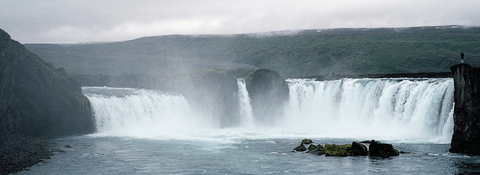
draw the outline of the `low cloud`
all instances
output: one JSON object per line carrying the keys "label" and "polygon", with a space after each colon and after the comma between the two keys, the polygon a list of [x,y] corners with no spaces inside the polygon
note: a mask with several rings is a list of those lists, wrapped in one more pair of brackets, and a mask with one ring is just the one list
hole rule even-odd
{"label": "low cloud", "polygon": [[10,33],[13,38],[23,43],[66,43],[112,41],[122,41],[145,36],[179,34],[227,34],[250,33],[267,33],[273,31],[292,31],[305,29],[398,27],[448,25],[457,25],[474,26],[480,24],[480,10],[480,1],[474,0],[443,1],[429,0],[416,0],[393,1],[371,0],[363,1],[341,0],[336,1],[316,0],[301,0],[265,1],[239,0],[220,2],[210,0],[202,1],[187,0],[167,1],[142,0],[136,1],[121,0],[117,1],[95,1],[91,0],[67,1],[56,0],[46,1],[26,1],[5,0],[0,2],[0,27]]}

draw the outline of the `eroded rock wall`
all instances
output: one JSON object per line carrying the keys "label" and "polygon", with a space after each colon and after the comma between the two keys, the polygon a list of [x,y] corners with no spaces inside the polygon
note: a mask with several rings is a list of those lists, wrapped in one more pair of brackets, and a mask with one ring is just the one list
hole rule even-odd
{"label": "eroded rock wall", "polygon": [[82,94],[80,85],[76,80],[67,78],[67,74],[63,68],[56,68],[29,51],[22,45],[16,41],[12,40],[6,32],[0,29],[0,134],[13,133],[19,133],[31,136],[53,137],[92,133],[95,129],[89,101]]}
{"label": "eroded rock wall", "polygon": [[453,74],[455,88],[454,97],[455,106],[454,107],[454,132],[452,138],[450,152],[472,154],[480,154],[480,68],[475,68],[467,64],[459,64],[453,66],[450,68]]}

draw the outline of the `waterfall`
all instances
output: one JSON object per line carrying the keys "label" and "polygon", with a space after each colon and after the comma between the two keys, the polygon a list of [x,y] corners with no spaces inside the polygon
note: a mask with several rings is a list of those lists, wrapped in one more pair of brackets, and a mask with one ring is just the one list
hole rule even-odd
{"label": "waterfall", "polygon": [[184,97],[178,94],[173,94],[157,91],[140,89],[124,88],[96,87],[83,87],[82,89],[85,96],[90,100],[95,118],[97,132],[104,135],[144,137],[174,135],[194,130],[197,126],[197,121],[194,114],[191,110],[187,101]]}
{"label": "waterfall", "polygon": [[452,118],[453,96],[454,88],[452,79],[345,79],[333,81],[318,81],[302,79],[289,79],[288,81],[290,92],[290,100],[286,112],[286,126],[294,128],[307,130],[311,133],[322,133],[326,135],[335,137],[350,136],[364,136],[410,138],[425,138],[440,137],[447,141],[451,137],[453,125]]}
{"label": "waterfall", "polygon": [[242,121],[242,126],[251,127],[254,125],[254,120],[252,112],[252,109],[250,101],[248,92],[246,88],[245,80],[243,79],[237,79],[238,89],[239,89],[238,98],[239,113]]}
{"label": "waterfall", "polygon": [[[408,140],[425,140],[444,143],[450,141],[453,130],[453,79],[346,79],[331,81],[316,81],[312,79],[287,79],[290,95],[288,104],[284,107],[284,116],[278,116],[282,119],[273,126],[256,126],[249,98],[244,79],[237,79],[238,88],[236,109],[241,121],[235,132],[257,132],[262,135],[287,136],[349,138],[363,139]],[[155,137],[169,138],[188,137],[201,134],[200,130],[210,130],[210,136],[220,131],[217,125],[219,119],[202,115],[202,111],[193,111],[186,99],[181,94],[151,90],[127,88],[93,87],[83,87],[83,93],[90,100],[96,121],[97,134],[110,136]],[[271,130],[265,132],[266,128]]]}

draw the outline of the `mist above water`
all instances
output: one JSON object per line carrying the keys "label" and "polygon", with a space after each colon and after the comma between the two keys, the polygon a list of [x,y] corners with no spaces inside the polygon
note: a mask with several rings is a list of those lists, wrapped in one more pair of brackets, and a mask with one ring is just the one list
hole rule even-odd
{"label": "mist above water", "polygon": [[97,87],[83,87],[84,94],[90,99],[93,108],[97,127],[97,136],[144,137],[159,139],[207,139],[264,138],[272,137],[291,138],[301,137],[318,138],[335,138],[378,139],[405,142],[435,142],[446,143],[450,141],[453,130],[452,108],[453,104],[453,81],[449,79],[345,79],[333,81],[318,81],[302,79],[292,79],[288,80],[290,92],[289,102],[284,109],[284,116],[277,116],[281,121],[273,126],[263,126],[255,124],[251,106],[244,80],[238,79],[237,107],[240,123],[237,127],[219,128],[217,119],[210,116],[203,116],[208,112],[196,111],[191,108],[189,102],[180,94],[140,89]]}

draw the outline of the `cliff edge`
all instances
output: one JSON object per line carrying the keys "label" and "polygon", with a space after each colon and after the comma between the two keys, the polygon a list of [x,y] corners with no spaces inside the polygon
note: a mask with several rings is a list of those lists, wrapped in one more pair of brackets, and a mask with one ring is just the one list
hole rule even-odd
{"label": "cliff edge", "polygon": [[455,65],[450,68],[453,74],[455,90],[454,95],[454,100],[455,104],[454,109],[454,131],[451,142],[451,147],[449,151],[455,153],[476,154],[476,155],[480,154],[480,69],[472,67],[468,64],[462,64]]}

